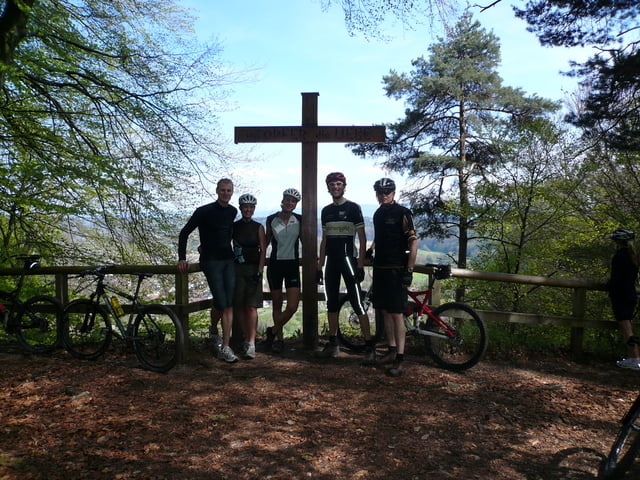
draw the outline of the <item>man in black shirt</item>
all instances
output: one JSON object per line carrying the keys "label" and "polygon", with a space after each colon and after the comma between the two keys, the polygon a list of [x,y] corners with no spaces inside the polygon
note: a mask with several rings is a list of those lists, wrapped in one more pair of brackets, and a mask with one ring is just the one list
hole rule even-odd
{"label": "man in black shirt", "polygon": [[382,365],[391,364],[391,369],[387,372],[392,376],[402,376],[406,333],[403,315],[407,306],[407,289],[411,284],[417,253],[417,239],[411,211],[395,202],[396,183],[390,178],[383,178],[375,182],[374,188],[380,206],[374,215],[374,245],[375,253],[373,265],[373,304],[376,309],[381,309],[385,320],[385,329],[389,345],[389,351],[378,363]]}
{"label": "man in black shirt", "polygon": [[188,270],[188,263],[186,259],[186,249],[188,236],[197,228],[200,236],[200,267],[206,277],[213,298],[214,306],[212,313],[212,325],[216,326],[219,320],[222,319],[223,338],[221,347],[218,353],[218,358],[230,363],[238,361],[237,357],[229,345],[233,319],[233,307],[234,288],[236,283],[234,261],[234,255],[231,243],[233,224],[238,210],[229,203],[233,193],[233,182],[229,179],[221,179],[217,185],[216,192],[219,198],[214,202],[197,208],[187,223],[180,232],[178,246],[178,271],[185,274]]}
{"label": "man in black shirt", "polygon": [[[321,213],[322,237],[318,262],[319,279],[322,279],[322,268],[327,261],[324,276],[325,290],[327,305],[327,314],[329,326],[329,342],[320,353],[320,357],[335,357],[340,352],[337,339],[340,279],[344,279],[351,305],[359,318],[361,329],[367,345],[368,356],[372,356],[374,351],[370,333],[369,319],[363,308],[359,283],[364,279],[364,263],[366,248],[366,238],[363,216],[359,205],[345,198],[346,178],[342,172],[332,172],[326,178],[327,188],[333,199],[332,203],[324,207]],[[354,235],[358,236],[359,247],[357,256],[354,255]]]}

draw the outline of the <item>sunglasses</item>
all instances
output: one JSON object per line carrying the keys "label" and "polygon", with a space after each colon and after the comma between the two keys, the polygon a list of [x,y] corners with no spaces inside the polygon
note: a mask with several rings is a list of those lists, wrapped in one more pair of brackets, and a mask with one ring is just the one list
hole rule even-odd
{"label": "sunglasses", "polygon": [[376,192],[379,195],[390,195],[390,194],[395,192],[395,190],[387,189],[383,189]]}

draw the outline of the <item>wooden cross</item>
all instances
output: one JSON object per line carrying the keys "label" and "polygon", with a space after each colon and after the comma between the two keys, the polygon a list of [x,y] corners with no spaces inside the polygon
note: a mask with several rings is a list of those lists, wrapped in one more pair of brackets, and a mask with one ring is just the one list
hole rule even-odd
{"label": "wooden cross", "polygon": [[318,142],[348,143],[352,142],[363,143],[367,142],[380,143],[386,140],[385,126],[318,126],[318,93],[302,93],[302,126],[266,127],[235,127],[235,143],[256,143],[293,142],[302,144],[302,229],[301,233],[302,247],[302,292],[303,314],[303,338],[306,348],[313,348],[317,345],[318,329],[318,295],[316,281],[316,270],[318,253],[317,234],[317,174]]}

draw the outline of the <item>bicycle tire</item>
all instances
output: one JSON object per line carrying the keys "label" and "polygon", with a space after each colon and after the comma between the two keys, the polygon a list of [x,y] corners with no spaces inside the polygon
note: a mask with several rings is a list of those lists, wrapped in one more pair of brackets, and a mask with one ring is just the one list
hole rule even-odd
{"label": "bicycle tire", "polygon": [[622,426],[613,444],[608,456],[604,460],[600,466],[598,477],[601,480],[621,480],[632,466],[640,451],[640,395],[634,403],[622,421]]}
{"label": "bicycle tire", "polygon": [[16,328],[15,332],[18,341],[29,353],[47,353],[52,351],[60,345],[61,340],[60,329],[63,306],[61,302],[54,297],[46,295],[38,295],[28,299],[22,304],[15,322]]}
{"label": "bicycle tire", "polygon": [[107,349],[111,341],[112,332],[107,310],[101,305],[87,299],[78,299],[68,303],[64,308],[62,326],[62,336],[65,349],[73,356],[80,359],[92,360],[101,356]]}
{"label": "bicycle tire", "polygon": [[133,329],[133,340],[134,350],[138,359],[145,368],[152,371],[163,373],[173,368],[180,359],[184,351],[184,334],[182,326],[176,314],[167,306],[158,304],[144,305],[135,319]]}
{"label": "bicycle tire", "polygon": [[[346,294],[342,299],[339,305],[338,316],[338,328],[337,335],[340,342],[349,349],[355,352],[362,352],[365,348],[365,340],[361,330],[358,316],[351,305],[349,298]],[[371,337],[374,343],[377,343],[381,338],[384,332],[384,326],[382,322],[378,324],[370,296],[363,292],[362,294],[364,311],[369,318],[369,322]]]}
{"label": "bicycle tire", "polygon": [[[424,335],[424,345],[427,352],[438,365],[446,369],[454,371],[462,371],[470,368],[477,364],[483,357],[487,349],[488,341],[486,327],[483,321],[475,311],[466,304],[453,302],[441,305],[434,310],[434,314],[441,319],[455,331],[455,336],[443,338],[428,335]],[[430,318],[426,322],[426,329],[439,333],[444,335],[443,329]],[[420,327],[425,328],[424,323]]]}

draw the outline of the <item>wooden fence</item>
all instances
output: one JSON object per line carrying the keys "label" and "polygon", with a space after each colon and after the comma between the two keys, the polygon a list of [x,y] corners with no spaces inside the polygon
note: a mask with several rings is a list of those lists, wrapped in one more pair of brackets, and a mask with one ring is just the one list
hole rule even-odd
{"label": "wooden fence", "polygon": [[[575,355],[581,354],[585,328],[608,329],[618,328],[616,322],[585,318],[587,291],[605,291],[605,284],[575,279],[557,279],[540,276],[532,276],[487,272],[452,268],[452,276],[478,281],[525,284],[552,288],[571,289],[573,293],[572,316],[560,316],[524,313],[477,310],[484,320],[525,324],[558,325],[571,329],[571,352]],[[200,271],[199,264],[189,264],[189,271],[184,274],[179,273],[175,265],[115,265],[110,267],[109,273],[126,275],[144,272],[156,275],[169,275],[174,277],[175,304],[167,305],[174,310],[181,320],[187,332],[189,324],[189,314],[212,308],[212,299],[190,300],[189,276]],[[55,279],[55,296],[64,302],[69,301],[69,278],[93,267],[81,266],[66,266],[62,267],[42,267],[28,273],[30,275],[53,275]],[[5,268],[0,270],[1,276],[19,276],[23,271],[19,268]],[[416,265],[415,272],[427,274],[432,273],[432,267]],[[312,343],[317,341],[317,327],[316,332],[305,336],[305,343],[310,339]],[[324,295],[318,292],[318,301],[324,300]],[[268,290],[264,298],[269,298]],[[308,344],[309,349],[316,344]]]}

